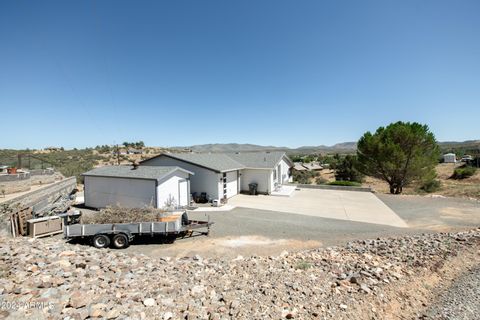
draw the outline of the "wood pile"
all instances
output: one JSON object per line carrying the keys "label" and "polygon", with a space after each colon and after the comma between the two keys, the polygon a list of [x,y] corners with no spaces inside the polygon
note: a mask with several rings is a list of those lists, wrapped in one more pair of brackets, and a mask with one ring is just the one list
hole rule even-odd
{"label": "wood pile", "polygon": [[32,219],[33,215],[33,212],[31,207],[26,207],[28,208],[23,208],[11,214],[10,219],[11,229],[13,237],[22,236],[26,236],[28,233],[27,224],[27,220]]}

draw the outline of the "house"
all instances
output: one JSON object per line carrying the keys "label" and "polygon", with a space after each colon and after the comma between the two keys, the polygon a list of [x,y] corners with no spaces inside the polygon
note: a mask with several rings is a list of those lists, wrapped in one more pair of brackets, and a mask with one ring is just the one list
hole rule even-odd
{"label": "house", "polygon": [[143,154],[143,150],[139,149],[128,149],[127,154],[131,154],[129,155],[136,154]]}
{"label": "house", "polygon": [[318,162],[311,162],[309,163],[303,163],[303,165],[307,170],[312,171],[319,171],[323,170],[323,166]]}
{"label": "house", "polygon": [[448,153],[443,155],[444,163],[456,163],[456,154],[454,153]]}
{"label": "house", "polygon": [[168,167],[164,166],[105,166],[94,169],[83,174],[85,190],[84,194],[85,198],[85,204],[87,207],[102,208],[109,206],[115,206],[133,208],[152,206],[156,208],[176,208],[188,206],[190,202],[190,181],[191,177],[194,173],[178,167],[172,166]]}
{"label": "house", "polygon": [[194,173],[191,179],[191,191],[198,194],[206,193],[211,200],[216,199],[227,199],[232,197],[243,191],[248,191],[250,183],[257,183],[257,193],[270,194],[279,185],[287,182],[291,182],[291,168],[294,165],[284,152],[238,152],[236,153],[165,153],[143,161],[139,164],[142,166],[178,166]]}
{"label": "house", "polygon": [[293,169],[297,171],[307,171],[307,168],[302,164],[304,163],[299,162],[295,162],[294,165]]}

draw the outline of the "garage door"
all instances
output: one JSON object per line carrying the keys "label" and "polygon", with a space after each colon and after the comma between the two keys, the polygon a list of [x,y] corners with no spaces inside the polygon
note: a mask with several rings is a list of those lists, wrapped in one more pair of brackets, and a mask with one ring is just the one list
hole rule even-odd
{"label": "garage door", "polygon": [[179,183],[179,198],[178,196],[179,202],[179,206],[187,206],[188,204],[188,182],[185,180],[180,180]]}
{"label": "garage door", "polygon": [[237,171],[233,171],[231,172],[227,172],[226,175],[226,194],[227,198],[229,198],[237,194],[238,192],[238,175]]}

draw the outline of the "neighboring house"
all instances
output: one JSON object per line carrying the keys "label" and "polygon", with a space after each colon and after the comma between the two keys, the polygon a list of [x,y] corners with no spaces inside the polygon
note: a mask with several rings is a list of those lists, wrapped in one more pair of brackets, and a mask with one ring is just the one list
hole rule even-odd
{"label": "neighboring house", "polygon": [[126,152],[129,154],[143,154],[143,150],[139,149],[130,149]]}
{"label": "neighboring house", "polygon": [[307,170],[314,171],[319,171],[323,170],[323,166],[321,164],[317,162],[312,162],[308,163],[303,163],[303,165]]}
{"label": "neighboring house", "polygon": [[295,162],[294,165],[293,169],[297,171],[307,171],[307,168],[304,166],[303,165],[301,162]]}
{"label": "neighboring house", "polygon": [[236,153],[164,153],[150,159],[145,160],[140,163],[141,166],[177,166],[195,173],[191,180],[191,191],[198,194],[205,193],[211,199],[227,199],[243,191],[248,191],[250,183],[258,183],[257,191],[260,193],[269,194],[274,190],[276,186],[287,182],[291,182],[291,175],[290,168],[294,165],[284,152],[238,152]]}
{"label": "neighboring house", "polygon": [[448,153],[443,155],[444,163],[456,163],[456,154],[454,153]]}
{"label": "neighboring house", "polygon": [[184,169],[176,167],[154,166],[106,166],[93,169],[83,174],[85,190],[84,194],[86,207],[103,208],[109,206],[115,206],[131,208],[138,208],[150,206],[157,208],[175,208],[188,206],[190,201],[190,181],[191,177],[194,173]]}

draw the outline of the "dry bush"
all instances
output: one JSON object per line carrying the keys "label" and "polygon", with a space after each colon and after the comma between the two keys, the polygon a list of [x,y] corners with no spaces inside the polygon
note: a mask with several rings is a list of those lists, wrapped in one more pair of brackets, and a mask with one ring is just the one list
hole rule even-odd
{"label": "dry bush", "polygon": [[101,210],[97,213],[82,217],[82,223],[87,224],[131,223],[144,222],[157,221],[161,218],[169,215],[169,213],[164,210],[158,209],[152,207],[142,208],[130,208],[112,207],[108,207]]}

